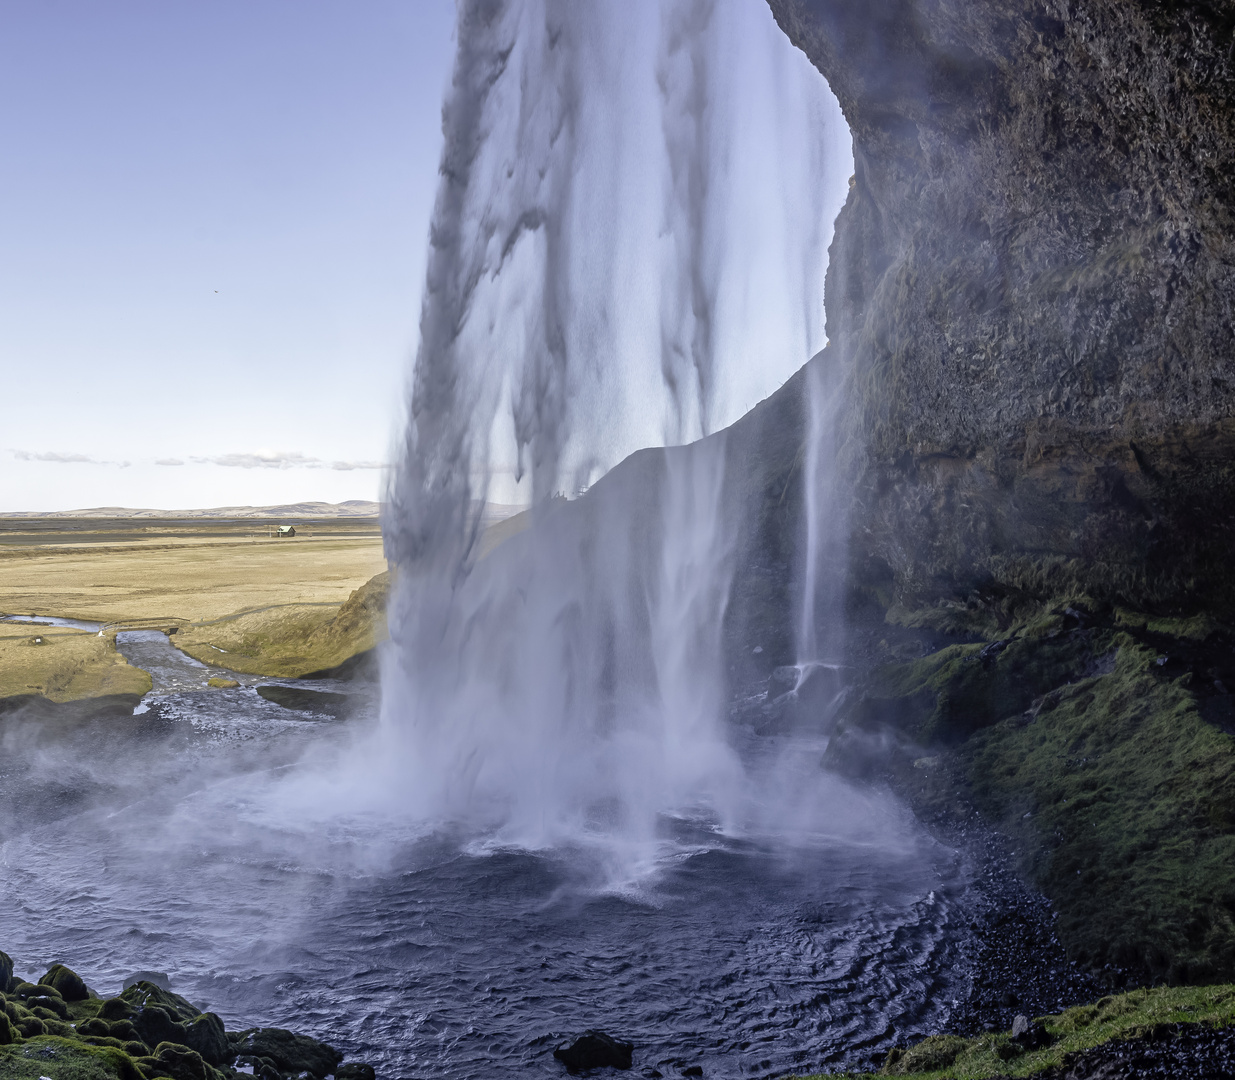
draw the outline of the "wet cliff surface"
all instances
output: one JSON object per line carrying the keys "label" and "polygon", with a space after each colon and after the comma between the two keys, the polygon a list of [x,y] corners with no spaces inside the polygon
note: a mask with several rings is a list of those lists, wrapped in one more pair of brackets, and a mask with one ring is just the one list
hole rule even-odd
{"label": "wet cliff surface", "polygon": [[1225,566],[1235,535],[1235,335],[1232,311],[1235,281],[1235,5],[1125,0],[1011,3],[1002,0],[769,0],[778,23],[830,81],[853,131],[856,172],[832,250],[826,296],[832,363],[843,365],[851,394],[844,454],[857,480],[855,534],[905,598],[964,592],[987,581],[1039,593],[1072,587],[1100,597],[1165,610],[1232,607],[1235,583]]}

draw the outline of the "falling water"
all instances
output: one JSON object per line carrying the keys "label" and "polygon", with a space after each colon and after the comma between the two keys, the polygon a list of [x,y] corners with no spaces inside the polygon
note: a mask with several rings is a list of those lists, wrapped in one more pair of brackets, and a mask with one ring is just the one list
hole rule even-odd
{"label": "falling water", "polygon": [[[1,944],[28,974],[65,959],[104,993],[137,967],[170,971],[176,989],[240,1030],[258,1023],[307,1031],[392,1076],[545,1077],[558,1037],[595,1026],[634,1040],[636,1066],[647,1075],[776,1076],[846,1062],[940,1027],[963,985],[965,867],[916,828],[896,800],[819,773],[820,743],[807,734],[761,735],[729,721],[722,634],[745,533],[744,458],[761,450],[730,424],[821,348],[824,252],[851,168],[847,130],[824,83],[778,31],[763,4],[741,0],[459,0],[458,57],[444,113],[445,146],[408,424],[385,526],[398,570],[379,721],[362,693],[348,725],[281,708],[247,687],[197,693],[200,671],[171,671],[147,712],[58,732],[34,717],[5,717],[0,906],[15,914]],[[834,659],[830,562],[842,529],[832,509],[828,353],[804,374],[810,422],[799,458],[809,513],[796,619],[801,673]],[[480,557],[484,503],[526,503],[531,526]]]}
{"label": "falling water", "polygon": [[[726,731],[721,639],[738,525],[726,493],[724,435],[704,439],[772,390],[822,344],[822,282],[830,230],[850,169],[847,129],[825,84],[758,5],[687,0],[610,5],[528,0],[472,0],[459,6],[458,55],[444,115],[445,146],[406,438],[386,521],[387,547],[400,572],[385,672],[382,758],[410,809],[425,820],[469,821],[505,841],[537,847],[584,836],[650,840],[662,814],[697,814],[735,826],[753,794],[748,774]],[[478,561],[477,542],[485,501],[530,503],[532,528]],[[637,455],[606,477],[617,461],[648,445],[680,448]],[[819,453],[811,453],[807,480],[819,485]]]}

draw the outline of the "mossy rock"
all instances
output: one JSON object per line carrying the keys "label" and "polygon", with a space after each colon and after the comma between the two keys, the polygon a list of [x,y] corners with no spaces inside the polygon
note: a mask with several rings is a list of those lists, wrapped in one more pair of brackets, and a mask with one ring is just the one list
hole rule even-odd
{"label": "mossy rock", "polygon": [[237,680],[223,677],[216,676],[208,679],[207,683],[208,687],[218,689],[232,689],[237,688],[241,685]]}
{"label": "mossy rock", "polygon": [[1187,679],[1160,677],[1157,653],[1124,638],[1113,671],[1063,687],[1043,703],[1031,722],[1007,721],[979,734],[964,754],[977,806],[1021,841],[1028,871],[1059,908],[1058,931],[1075,958],[1099,966],[1108,963],[1142,968],[1171,982],[1193,982],[1235,976],[1235,740],[1202,719]]}
{"label": "mossy rock", "polygon": [[0,1047],[0,1075],[6,1080],[37,1080],[41,1077],[48,1077],[52,1080],[147,1080],[132,1057],[126,1053],[113,1047],[96,1047],[68,1038],[41,1036],[23,1044]]}
{"label": "mossy rock", "polygon": [[119,998],[135,1009],[141,1009],[151,1006],[159,1007],[178,1022],[187,1023],[201,1015],[202,1011],[184,998],[151,982],[142,980],[123,990]]}
{"label": "mossy rock", "polygon": [[67,1003],[56,994],[44,993],[28,995],[25,999],[25,1006],[39,1016],[43,1012],[48,1012],[56,1018],[64,1020],[69,1018],[69,1009]]}
{"label": "mossy rock", "polygon": [[276,1028],[258,1028],[241,1032],[234,1046],[238,1054],[270,1059],[281,1072],[296,1074],[307,1072],[314,1077],[324,1077],[332,1074],[344,1056],[333,1048],[312,1038]]}
{"label": "mossy rock", "polygon": [[185,1045],[169,1042],[164,1042],[157,1045],[153,1056],[165,1073],[174,1080],[220,1080],[221,1074],[207,1064],[200,1054]]}
{"label": "mossy rock", "polygon": [[210,1065],[222,1065],[232,1056],[229,1042],[221,1018],[215,1014],[207,1012],[195,1018],[186,1026],[184,1044],[194,1050]]}
{"label": "mossy rock", "polygon": [[62,964],[55,964],[40,981],[40,984],[53,987],[66,1002],[73,1002],[87,999],[92,995],[82,979],[74,972]]}
{"label": "mossy rock", "polygon": [[16,983],[14,976],[14,963],[11,957],[6,953],[0,951],[0,993],[7,993]]}
{"label": "mossy rock", "polygon": [[123,1020],[129,1020],[135,1015],[137,1010],[131,1002],[121,997],[106,998],[100,1003],[97,1013],[98,1018],[111,1022]]}

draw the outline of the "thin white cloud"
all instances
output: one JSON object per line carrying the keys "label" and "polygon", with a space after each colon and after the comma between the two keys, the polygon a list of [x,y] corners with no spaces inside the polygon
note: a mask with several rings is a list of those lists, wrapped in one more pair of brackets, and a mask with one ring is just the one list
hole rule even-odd
{"label": "thin white cloud", "polygon": [[330,469],[341,471],[362,470],[378,470],[386,467],[384,463],[368,461],[335,461],[330,463]]}
{"label": "thin white cloud", "polygon": [[295,452],[262,451],[248,453],[235,453],[203,458],[196,457],[191,459],[196,463],[212,464],[221,466],[250,469],[255,468],[268,468],[285,469],[297,467],[319,468],[322,464],[320,459]]}
{"label": "thin white cloud", "polygon": [[155,464],[159,466],[182,466],[186,463],[182,460],[177,458],[167,458],[163,459],[156,459]]}
{"label": "thin white cloud", "polygon": [[33,452],[15,449],[11,451],[16,458],[23,461],[33,461],[64,464],[86,463],[93,464],[116,464],[112,462],[105,462],[79,453],[45,452]]}

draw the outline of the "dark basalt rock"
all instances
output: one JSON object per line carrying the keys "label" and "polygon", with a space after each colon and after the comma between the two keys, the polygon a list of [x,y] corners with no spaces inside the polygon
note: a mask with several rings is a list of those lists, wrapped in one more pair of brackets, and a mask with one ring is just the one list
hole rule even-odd
{"label": "dark basalt rock", "polygon": [[153,1057],[164,1072],[170,1075],[173,1080],[215,1080],[205,1062],[199,1054],[186,1046],[170,1042],[165,1042],[156,1046]]}
{"label": "dark basalt rock", "polygon": [[338,1067],[335,1072],[335,1080],[376,1080],[376,1074],[373,1066],[363,1063],[350,1063]]}
{"label": "dark basalt rock", "polygon": [[184,998],[153,983],[143,981],[126,988],[119,997],[137,1010],[151,1006],[158,1007],[174,1020],[186,1024],[202,1014],[200,1010]]}
{"label": "dark basalt rock", "polygon": [[195,1051],[207,1062],[212,1065],[220,1065],[226,1063],[232,1056],[229,1042],[221,1018],[215,1014],[207,1012],[195,1018],[185,1028],[183,1044]]}
{"label": "dark basalt rock", "polygon": [[337,717],[343,717],[351,708],[351,701],[348,695],[321,691],[317,691],[279,685],[264,685],[257,687],[258,694],[265,699],[290,710],[309,712],[318,712]]}
{"label": "dark basalt rock", "polygon": [[602,1031],[589,1030],[568,1044],[563,1044],[554,1049],[553,1056],[565,1065],[568,1071],[572,1074],[588,1070],[609,1067],[623,1070],[630,1069],[632,1065],[633,1043],[617,1040]]}
{"label": "dark basalt rock", "polygon": [[148,1006],[139,1009],[132,1022],[139,1039],[148,1046],[155,1046],[164,1042],[186,1045],[186,1028],[171,1017],[168,1012],[157,1006]]}
{"label": "dark basalt rock", "polygon": [[1117,0],[768,0],[778,23],[827,78],[854,133],[855,177],[836,226],[826,286],[828,349],[816,362],[845,380],[848,404],[839,443],[856,492],[851,523],[863,560],[882,560],[900,597],[953,593],[990,579],[1033,591],[1073,589],[1143,607],[1235,609],[1235,579],[1225,567],[1235,541],[1235,384],[1229,299],[1235,292],[1235,67],[1229,6]]}
{"label": "dark basalt rock", "polygon": [[14,976],[14,965],[12,959],[7,953],[0,952],[0,992],[8,993],[16,983]]}
{"label": "dark basalt rock", "polygon": [[1062,1066],[1042,1073],[1043,1080],[1171,1080],[1183,1077],[1193,1080],[1226,1080],[1235,1075],[1235,1028],[1215,1029],[1206,1025],[1181,1023],[1159,1026],[1142,1038],[1112,1041],[1089,1050],[1067,1056]]}
{"label": "dark basalt rock", "polygon": [[257,1028],[240,1033],[232,1045],[237,1054],[270,1060],[279,1071],[294,1074],[306,1072],[314,1077],[323,1078],[333,1073],[342,1060],[343,1055],[333,1048],[314,1039],[277,1028]]}

